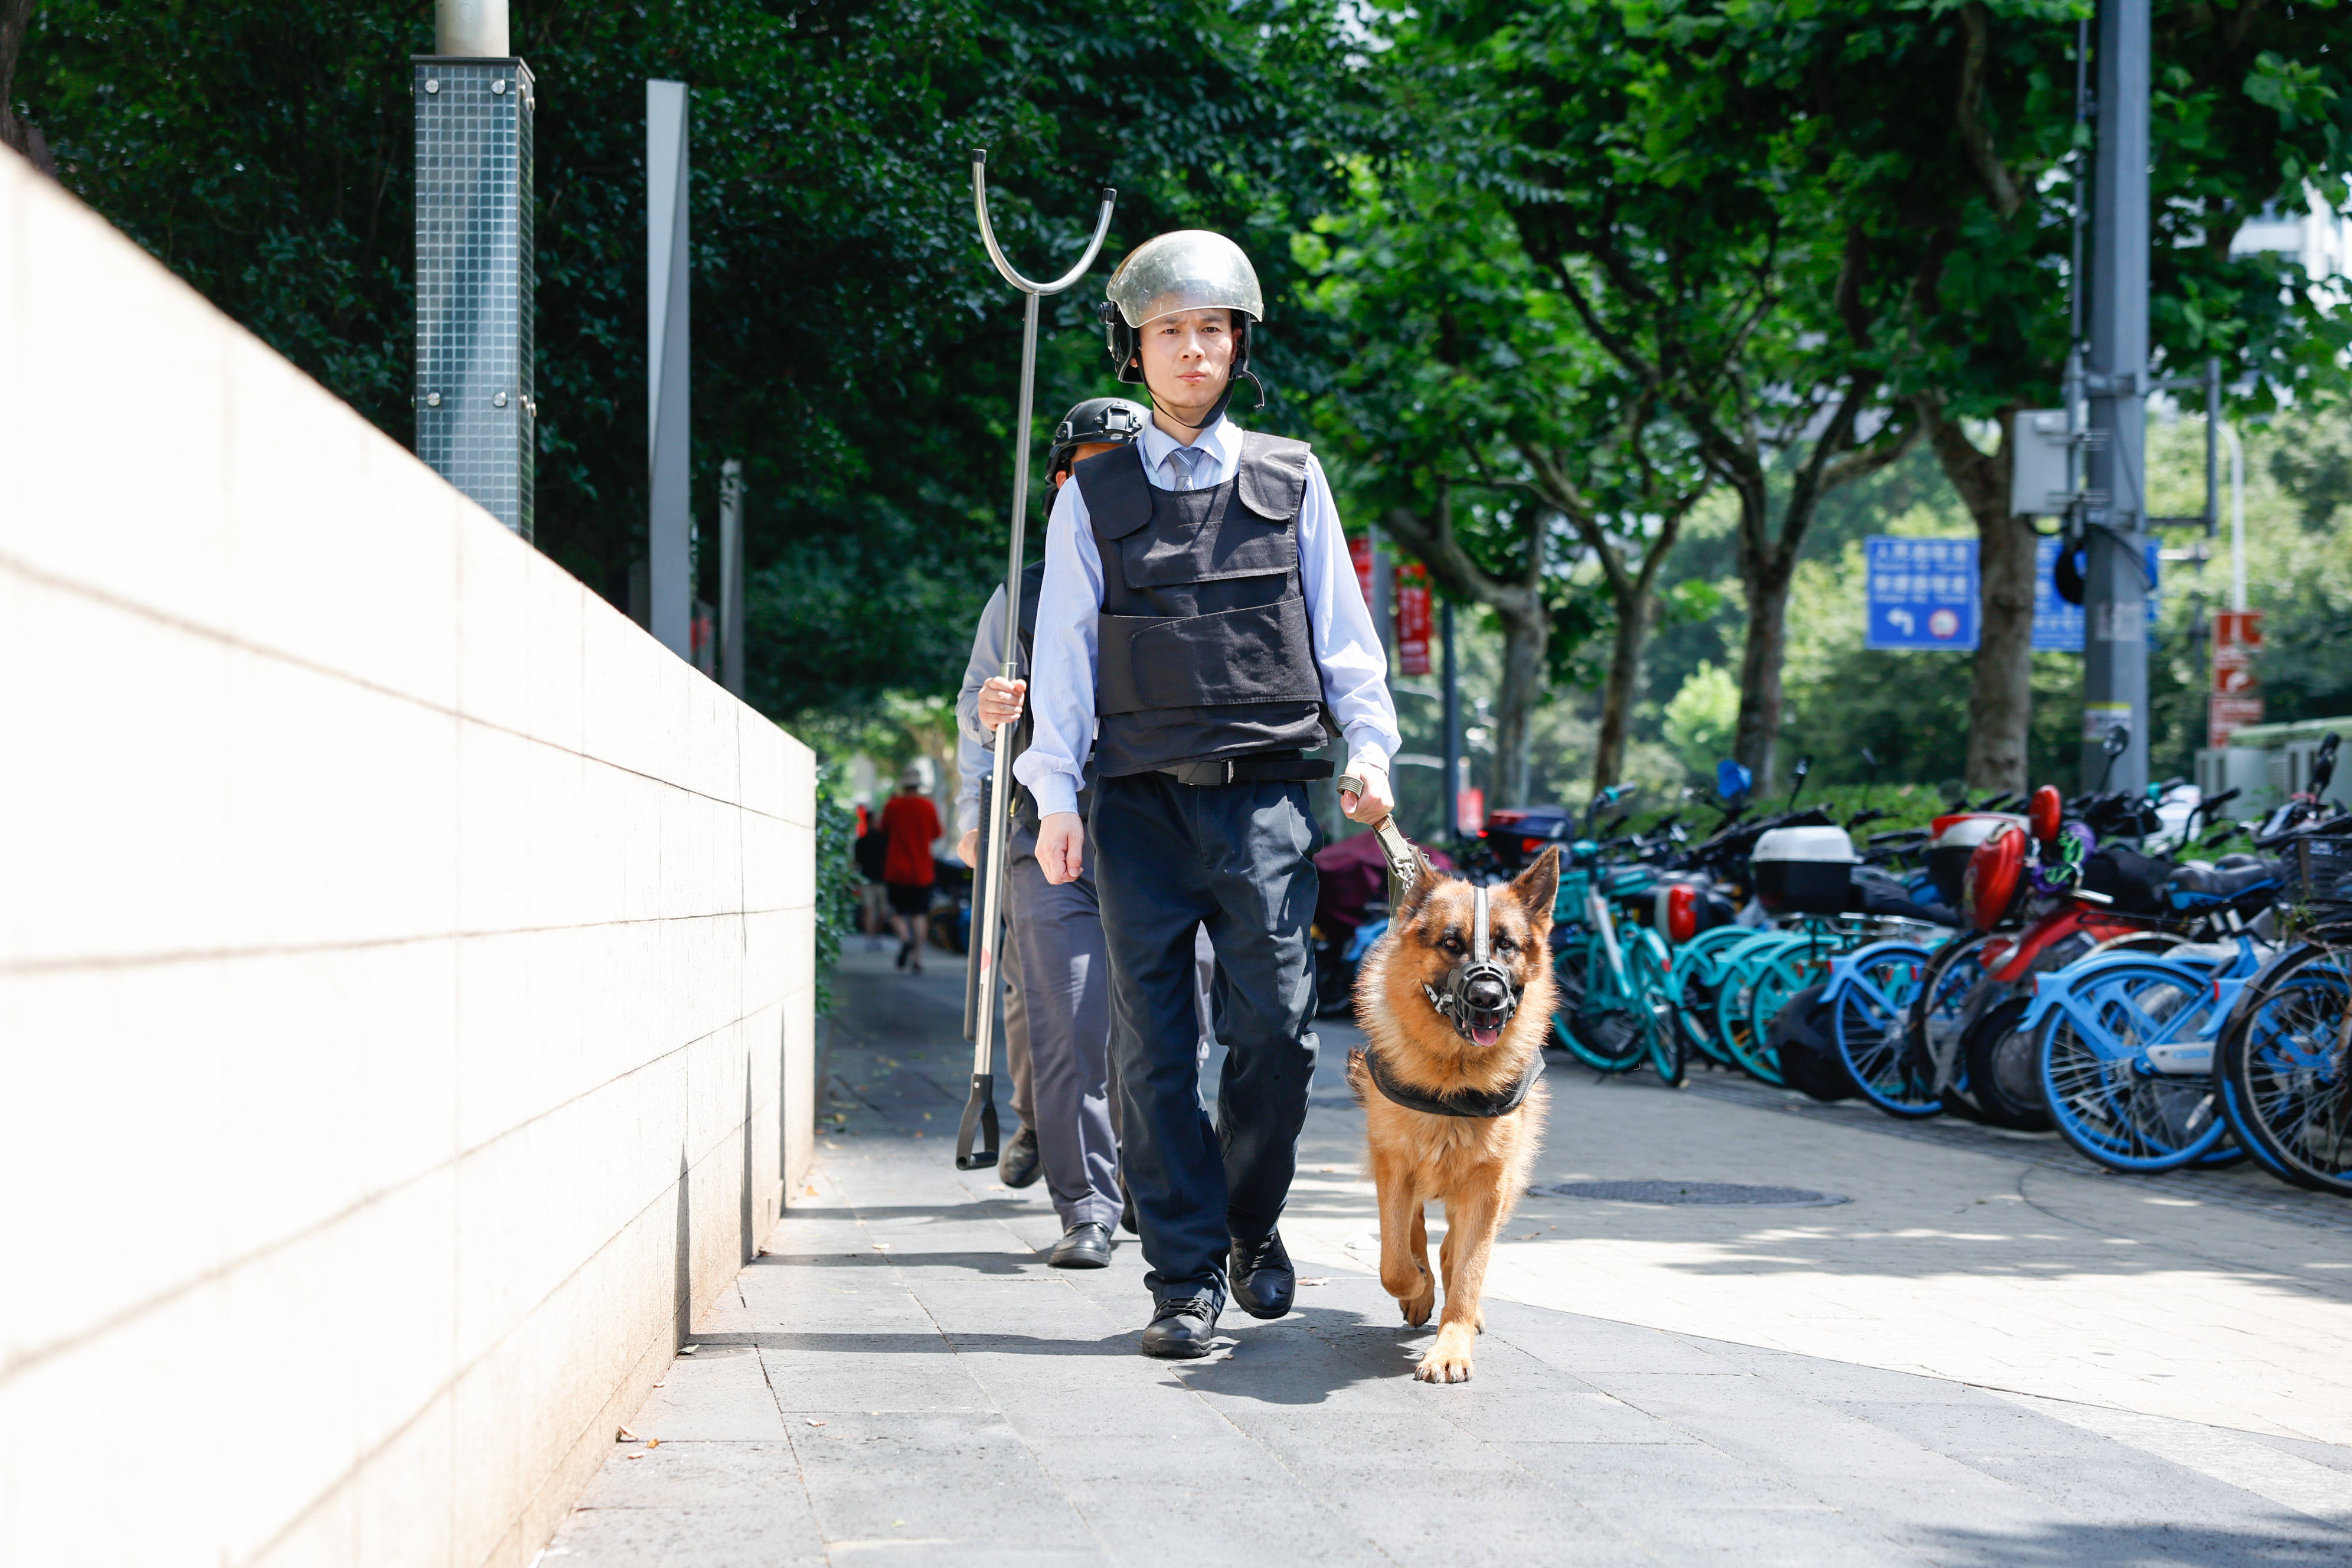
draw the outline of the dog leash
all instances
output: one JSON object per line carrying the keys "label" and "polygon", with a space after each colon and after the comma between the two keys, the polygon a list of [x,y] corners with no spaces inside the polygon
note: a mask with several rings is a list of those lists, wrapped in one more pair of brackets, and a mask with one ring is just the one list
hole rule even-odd
{"label": "dog leash", "polygon": [[[1419,851],[1402,834],[1390,812],[1370,826],[1386,858],[1390,881],[1390,902],[1391,913],[1420,879],[1424,864]],[[1337,789],[1363,795],[1366,788],[1360,776],[1342,774],[1335,781]]]}

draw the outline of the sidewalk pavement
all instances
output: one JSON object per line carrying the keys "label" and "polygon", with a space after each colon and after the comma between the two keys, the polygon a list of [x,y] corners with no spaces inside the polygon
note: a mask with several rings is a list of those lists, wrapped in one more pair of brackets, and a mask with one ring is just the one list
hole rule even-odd
{"label": "sidewalk pavement", "polygon": [[731,1291],[698,1312],[696,1333],[543,1557],[543,1566],[1125,1563],[1230,1557],[1266,1563],[2352,1564],[2352,1205],[2236,1171],[2140,1181],[2095,1174],[2057,1142],[1941,1121],[1921,1128],[1708,1074],[1686,1092],[1552,1066],[1553,1126],[1538,1182],[1660,1178],[1799,1186],[1853,1200],[1826,1207],[1709,1208],[1530,1197],[1498,1248],[1474,1383],[1443,1387],[1409,1378],[1429,1332],[1406,1329],[1377,1281],[1372,1189],[1357,1178],[1360,1121],[1338,1076],[1353,1029],[1328,1024],[1286,1236],[1303,1274],[1299,1310],[1270,1324],[1228,1310],[1220,1355],[1190,1364],[1150,1362],[1134,1348],[1150,1310],[1132,1237],[1107,1270],[1066,1273],[1042,1265],[1058,1227],[1044,1194],[951,1168],[967,1070],[956,967],[914,980],[860,951],[845,958],[818,1171]]}

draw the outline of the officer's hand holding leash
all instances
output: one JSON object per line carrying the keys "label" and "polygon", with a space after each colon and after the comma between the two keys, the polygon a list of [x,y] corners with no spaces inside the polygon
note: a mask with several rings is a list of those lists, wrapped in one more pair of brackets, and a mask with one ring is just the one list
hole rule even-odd
{"label": "officer's hand holding leash", "polygon": [[[1339,800],[1342,811],[1351,821],[1374,826],[1391,815],[1394,805],[1385,768],[1369,763],[1355,765],[1352,774],[1340,778]],[[1360,785],[1360,791],[1348,787],[1351,784]]]}

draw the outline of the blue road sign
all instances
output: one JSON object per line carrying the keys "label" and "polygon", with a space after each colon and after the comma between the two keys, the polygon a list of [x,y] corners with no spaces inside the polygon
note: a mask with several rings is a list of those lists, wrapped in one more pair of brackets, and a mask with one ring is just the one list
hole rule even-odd
{"label": "blue road sign", "polygon": [[1979,641],[1979,586],[1977,541],[1970,539],[1927,539],[1877,535],[1866,539],[1868,614],[1866,647],[1884,651],[1947,651],[1976,649]]}
{"label": "blue road sign", "polygon": [[[2068,603],[2056,594],[2053,576],[2061,542],[2056,536],[2045,536],[2037,541],[2037,554],[2032,647],[2037,651],[2082,652],[2084,639],[2084,611],[2082,605]],[[2151,626],[2157,622],[2160,601],[2160,564],[2157,543],[2147,544],[2146,565],[2149,594],[2147,603],[2147,618]]]}

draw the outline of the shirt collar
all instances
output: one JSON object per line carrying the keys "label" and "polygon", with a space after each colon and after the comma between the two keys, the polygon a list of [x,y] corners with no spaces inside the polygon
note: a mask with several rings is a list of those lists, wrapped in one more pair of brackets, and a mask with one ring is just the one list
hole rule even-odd
{"label": "shirt collar", "polygon": [[[1199,435],[1192,445],[1211,450],[1216,471],[1223,472],[1232,461],[1234,430],[1229,419],[1221,415],[1215,422]],[[1166,474],[1170,471],[1169,453],[1182,444],[1153,422],[1147,421],[1141,438],[1143,459],[1147,468]]]}

